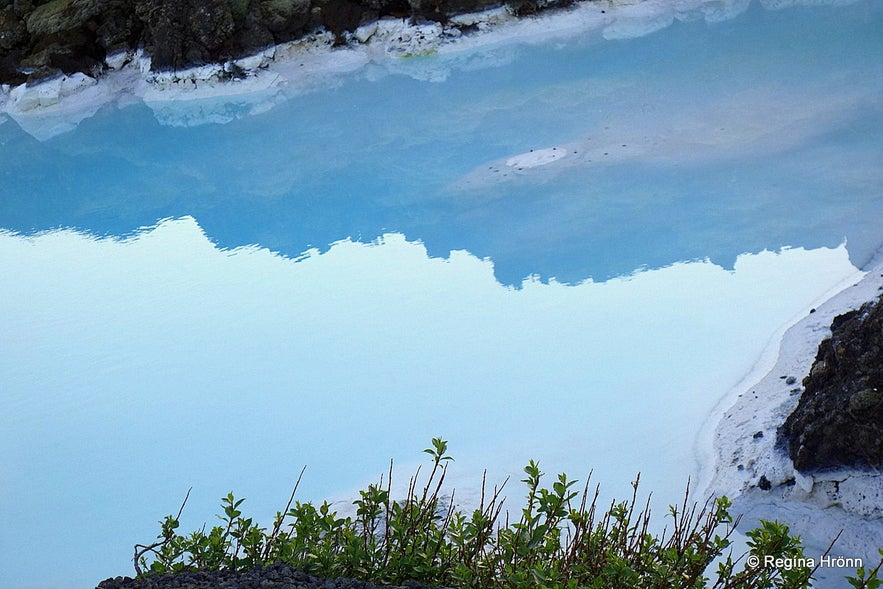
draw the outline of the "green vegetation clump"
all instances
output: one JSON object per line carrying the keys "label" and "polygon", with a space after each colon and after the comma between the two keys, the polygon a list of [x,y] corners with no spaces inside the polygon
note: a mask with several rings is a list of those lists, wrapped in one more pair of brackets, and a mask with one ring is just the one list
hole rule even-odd
{"label": "green vegetation clump", "polygon": [[[661,534],[650,533],[649,499],[639,506],[637,480],[630,501],[614,502],[603,512],[598,506],[599,487],[590,492],[588,480],[580,492],[574,489],[576,482],[561,473],[549,488],[541,484],[543,473],[532,459],[525,468],[526,502],[517,521],[510,522],[510,514],[503,511],[502,485],[489,493],[483,479],[480,504],[468,514],[455,508],[454,493],[442,494],[448,462],[447,442],[437,437],[425,451],[433,460],[426,482],[419,486],[419,470],[411,479],[406,497],[395,501],[391,496],[392,464],[386,482],[369,485],[354,502],[355,516],[340,517],[326,500],[319,506],[294,500],[297,484],[283,512],[278,512],[270,529],[263,528],[239,511],[243,501],[229,494],[222,499],[221,525],[180,536],[177,532],[186,497],[177,515],[164,518],[156,543],[135,546],[135,568],[138,575],[199,570],[243,570],[282,561],[315,576],[353,578],[378,584],[400,585],[412,580],[428,585],[468,588],[616,589],[621,588],[721,589],[808,588],[814,571],[799,541],[784,524],[765,521],[747,534],[749,551],[735,560],[728,551],[736,522],[728,511],[732,503],[724,497],[698,504],[688,504],[689,488],[682,505],[669,507],[670,520]],[[877,589],[879,565],[847,579],[854,588]],[[763,558],[785,560],[789,566],[763,566]]]}

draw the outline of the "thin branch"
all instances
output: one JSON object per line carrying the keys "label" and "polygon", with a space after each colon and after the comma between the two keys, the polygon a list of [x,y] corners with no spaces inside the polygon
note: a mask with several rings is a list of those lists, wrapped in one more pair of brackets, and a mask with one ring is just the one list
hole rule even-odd
{"label": "thin branch", "polygon": [[[161,541],[148,545],[135,544],[134,549],[134,554],[133,559],[135,571],[137,576],[141,576],[143,572],[140,567],[140,559],[146,552],[150,551],[156,554],[159,554],[156,549],[164,545],[169,542],[171,538],[165,538]],[[176,516],[174,519],[178,521],[189,498],[192,488],[191,486],[188,490]]]}

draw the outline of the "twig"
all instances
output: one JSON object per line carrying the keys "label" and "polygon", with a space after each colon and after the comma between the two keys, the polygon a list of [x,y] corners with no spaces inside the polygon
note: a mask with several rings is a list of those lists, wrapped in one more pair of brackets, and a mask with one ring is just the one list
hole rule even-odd
{"label": "twig", "polygon": [[[140,567],[139,562],[140,559],[146,552],[151,551],[158,555],[156,548],[163,546],[170,541],[171,537],[167,537],[160,541],[147,546],[139,544],[135,544],[134,549],[134,554],[133,559],[135,571],[137,576],[141,576],[143,572]],[[191,486],[187,492],[175,519],[176,523],[179,520],[190,494],[192,490]]]}
{"label": "twig", "polygon": [[300,472],[281,517],[275,522],[273,530],[266,544],[262,557],[265,562],[268,558],[271,547],[282,528],[282,524],[290,509],[296,493],[307,466],[305,464]]}

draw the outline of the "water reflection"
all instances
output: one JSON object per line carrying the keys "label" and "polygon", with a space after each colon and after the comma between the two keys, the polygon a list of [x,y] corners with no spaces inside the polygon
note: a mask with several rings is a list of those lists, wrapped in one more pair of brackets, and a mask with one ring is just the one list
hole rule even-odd
{"label": "water reflection", "polygon": [[[590,277],[599,281],[644,267],[657,268],[684,260],[708,258],[729,269],[739,254],[789,246],[835,247],[846,238],[852,262],[861,268],[881,243],[876,220],[883,217],[883,162],[878,139],[883,130],[883,45],[879,37],[880,5],[861,1],[850,7],[768,12],[756,6],[732,21],[679,23],[660,33],[624,42],[571,42],[519,51],[517,66],[455,71],[443,85],[390,74],[378,82],[361,69],[328,91],[294,97],[268,112],[223,124],[184,129],[160,126],[146,105],[104,110],[71,133],[41,144],[12,124],[0,126],[2,194],[0,198],[0,227],[25,232],[76,226],[100,235],[125,235],[160,218],[194,215],[213,241],[228,249],[255,243],[290,256],[349,237],[369,240],[392,230],[422,241],[434,256],[460,249],[494,259],[497,278],[514,285],[530,274],[574,284]],[[515,180],[458,190],[458,182],[478,168],[552,146],[574,146],[585,153],[518,176]],[[603,165],[584,154],[600,147],[609,153]]]}
{"label": "water reflection", "polygon": [[[407,469],[431,436],[447,436],[458,459],[453,477],[466,498],[486,466],[497,481],[532,457],[581,477],[592,467],[609,492],[622,494],[637,470],[661,501],[679,497],[686,477],[694,472],[693,439],[716,400],[748,372],[781,327],[843,281],[851,279],[880,244],[883,51],[879,3],[861,2],[850,8],[768,13],[756,7],[727,24],[679,23],[658,34],[628,42],[546,45],[518,54],[517,66],[454,71],[442,85],[369,68],[325,92],[295,97],[265,112],[213,126],[162,127],[149,107],[105,108],[70,133],[40,144],[13,122],[0,125],[0,343],[0,385],[5,406],[0,433],[0,500],[6,506],[0,552],[6,555],[0,585],[22,586],[36,576],[46,587],[85,586],[105,575],[128,573],[129,546],[153,536],[155,519],[177,507],[186,488],[195,485],[187,529],[211,520],[216,499],[232,489],[246,496],[256,513],[274,513],[303,463],[310,464],[302,498],[343,494],[384,470],[387,456]],[[464,190],[456,182],[483,165],[592,137],[647,147],[637,128],[666,130],[679,149],[598,166],[540,167],[513,180]],[[756,130],[711,157],[700,157],[721,121]],[[68,555],[74,556],[44,574],[45,554]]]}
{"label": "water reflection", "polygon": [[258,513],[273,513],[300,465],[311,465],[302,492],[303,499],[342,494],[382,472],[389,456],[407,470],[431,436],[449,437],[457,460],[453,478],[467,499],[486,466],[494,481],[516,472],[527,458],[540,457],[548,473],[564,469],[580,477],[592,469],[610,492],[624,493],[636,471],[661,500],[676,500],[688,476],[697,474],[693,448],[698,429],[719,398],[751,369],[774,330],[856,273],[844,247],[739,256],[732,272],[707,261],[681,264],[598,283],[589,281],[570,286],[527,279],[517,290],[496,280],[492,263],[462,250],[431,258],[423,244],[392,233],[370,244],[346,240],[291,260],[257,247],[224,250],[211,243],[193,218],[170,220],[125,239],[99,238],[66,229],[29,236],[0,233],[0,265],[3,269],[0,326],[5,343],[0,369],[7,409],[0,433],[4,478],[1,501],[16,508],[7,513],[0,548],[13,564],[3,575],[20,580],[44,553],[65,554],[76,543],[79,563],[65,562],[63,586],[84,586],[103,575],[126,573],[131,543],[151,538],[155,518],[175,507],[186,487],[195,486],[187,526],[210,520],[215,499],[235,487]]}

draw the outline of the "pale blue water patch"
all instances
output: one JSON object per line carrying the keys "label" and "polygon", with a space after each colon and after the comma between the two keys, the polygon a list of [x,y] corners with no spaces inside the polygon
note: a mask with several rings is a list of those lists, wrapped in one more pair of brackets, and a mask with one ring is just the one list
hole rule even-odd
{"label": "pale blue water patch", "polygon": [[[40,143],[11,120],[0,127],[0,394],[8,410],[0,417],[0,586],[79,587],[128,571],[132,544],[152,539],[158,518],[176,509],[187,488],[194,485],[184,529],[211,522],[217,499],[231,489],[247,497],[253,513],[270,515],[281,507],[302,464],[309,464],[302,499],[343,495],[384,471],[389,457],[408,469],[432,435],[450,438],[461,497],[474,493],[483,467],[498,481],[535,456],[549,473],[562,469],[582,478],[591,468],[609,492],[623,495],[637,470],[660,501],[678,500],[687,477],[695,474],[694,437],[719,398],[747,373],[783,326],[849,279],[883,243],[883,158],[878,140],[883,132],[883,7],[874,1],[845,7],[765,11],[756,5],[733,21],[680,23],[646,38],[605,43],[600,37],[506,50],[493,68],[452,70],[441,84],[384,72],[381,64],[345,77],[337,87],[288,99],[269,111],[223,124],[175,128],[175,106],[107,108],[64,135]],[[505,167],[506,159],[555,146],[577,151],[552,164],[521,171]],[[424,57],[426,66],[445,68],[449,57]],[[492,175],[502,161],[505,181]]]}
{"label": "pale blue water patch", "polygon": [[[591,468],[608,493],[624,494],[637,471],[658,497],[676,502],[696,466],[692,451],[697,429],[722,394],[750,369],[774,327],[805,309],[836,284],[855,275],[844,249],[797,250],[740,257],[733,273],[707,262],[683,264],[610,281],[569,286],[528,281],[518,291],[495,281],[492,264],[460,251],[444,259],[428,257],[423,246],[392,233],[373,245],[345,241],[295,262],[254,247],[227,253],[212,246],[193,219],[179,219],[121,242],[64,230],[31,237],[0,236],[0,261],[13,288],[4,289],[3,334],[13,343],[0,360],[8,409],[2,440],[5,499],[15,508],[5,514],[4,554],[11,555],[6,573],[15,585],[58,586],[94,583],[95,575],[125,573],[132,543],[151,538],[157,517],[173,509],[187,487],[195,486],[184,528],[211,521],[216,499],[232,488],[249,498],[250,509],[268,516],[278,508],[302,463],[311,466],[300,492],[303,499],[342,495],[382,473],[391,457],[408,473],[430,436],[446,435],[458,460],[451,477],[465,501],[474,496],[484,467],[497,483],[537,456],[547,470],[584,478]],[[61,556],[57,572],[34,574],[31,545]]]}

